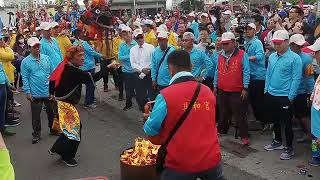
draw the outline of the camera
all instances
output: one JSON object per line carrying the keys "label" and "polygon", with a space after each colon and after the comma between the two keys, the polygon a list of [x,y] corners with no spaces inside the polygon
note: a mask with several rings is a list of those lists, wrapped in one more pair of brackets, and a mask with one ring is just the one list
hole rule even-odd
{"label": "camera", "polygon": [[236,27],[235,32],[240,35],[236,38],[236,40],[238,44],[240,49],[244,49],[245,36],[244,35],[247,25],[254,22],[254,20],[250,15],[246,15],[247,14],[243,15],[239,15],[238,18],[239,25],[240,26]]}
{"label": "camera", "polygon": [[214,15],[215,16],[220,14],[220,7],[219,6],[215,6],[213,7],[209,10],[209,14],[212,15]]}
{"label": "camera", "polygon": [[213,7],[209,10],[209,14],[214,16],[217,19],[214,25],[215,29],[216,30],[218,35],[219,35],[220,37],[223,32],[222,28],[221,27],[221,21],[220,23],[221,15],[221,10],[219,6],[215,6]]}
{"label": "camera", "polygon": [[206,50],[211,50],[215,49],[215,44],[213,43],[212,42],[211,38],[207,38],[205,42],[201,42],[203,43],[204,46],[205,44]]}
{"label": "camera", "polygon": [[235,32],[240,35],[236,37],[236,42],[237,42],[240,49],[244,49],[244,45],[245,37],[244,39],[245,26],[238,26],[237,28],[236,26]]}

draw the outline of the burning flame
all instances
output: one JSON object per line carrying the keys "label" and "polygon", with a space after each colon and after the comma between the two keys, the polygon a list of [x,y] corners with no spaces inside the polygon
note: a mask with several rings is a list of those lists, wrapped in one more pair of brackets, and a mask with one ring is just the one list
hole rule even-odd
{"label": "burning flame", "polygon": [[146,140],[142,138],[136,138],[135,141],[135,147],[127,150],[122,154],[120,159],[121,159],[122,162],[129,165],[140,166],[147,165],[151,165],[156,163],[156,159],[158,150],[160,147],[159,145],[155,145],[153,144],[148,140]]}

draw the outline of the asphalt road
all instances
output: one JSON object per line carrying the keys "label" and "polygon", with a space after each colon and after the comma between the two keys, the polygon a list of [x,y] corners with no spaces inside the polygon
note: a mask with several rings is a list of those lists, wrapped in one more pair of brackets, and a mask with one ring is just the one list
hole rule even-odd
{"label": "asphalt road", "polygon": [[[80,107],[80,115],[83,125],[82,134],[82,138],[76,158],[78,160],[79,166],[72,168],[66,167],[58,156],[51,156],[46,152],[53,144],[57,137],[48,135],[47,120],[44,110],[41,115],[42,119],[42,140],[37,144],[31,144],[32,133],[31,120],[31,113],[29,105],[25,98],[24,94],[17,94],[16,99],[23,105],[19,109],[21,113],[20,119],[22,123],[20,126],[9,129],[18,133],[16,136],[10,137],[5,139],[7,145],[11,155],[12,161],[15,171],[17,180],[65,180],[98,176],[106,176],[112,180],[120,180],[119,155],[123,150],[131,146],[136,137],[143,137],[142,124],[137,116],[128,112],[124,112],[106,103],[99,105],[95,110],[86,110]],[[250,180],[257,180],[258,178],[234,167],[224,165],[225,179]]]}

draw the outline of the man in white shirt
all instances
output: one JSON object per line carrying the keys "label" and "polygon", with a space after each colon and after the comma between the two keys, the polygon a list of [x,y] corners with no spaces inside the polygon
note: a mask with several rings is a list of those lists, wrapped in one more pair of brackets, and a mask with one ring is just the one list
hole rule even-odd
{"label": "man in white shirt", "polygon": [[139,108],[142,112],[144,110],[144,106],[151,97],[152,93],[152,83],[150,69],[152,54],[154,50],[154,46],[150,44],[144,42],[144,37],[143,32],[141,29],[138,29],[134,30],[133,35],[135,39],[138,44],[131,48],[130,53],[130,59],[131,65],[132,67],[135,72],[135,77],[136,83],[135,81],[136,96],[139,107]]}

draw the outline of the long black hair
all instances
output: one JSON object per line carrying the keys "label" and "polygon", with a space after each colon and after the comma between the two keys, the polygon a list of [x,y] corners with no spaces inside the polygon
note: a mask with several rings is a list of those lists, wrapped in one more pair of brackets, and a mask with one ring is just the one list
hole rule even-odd
{"label": "long black hair", "polygon": [[19,33],[20,34],[17,34],[13,48],[14,52],[16,50],[19,45],[19,39],[21,39],[21,36],[24,40],[24,36],[23,35]]}

